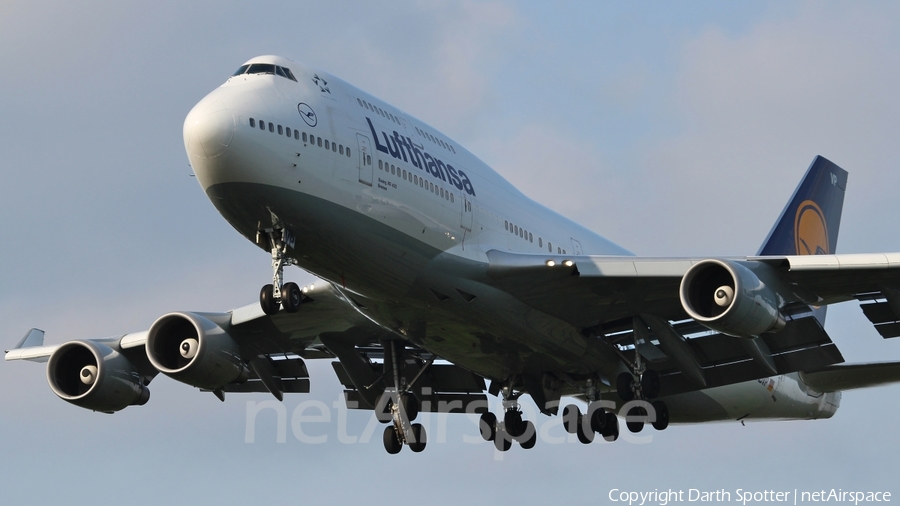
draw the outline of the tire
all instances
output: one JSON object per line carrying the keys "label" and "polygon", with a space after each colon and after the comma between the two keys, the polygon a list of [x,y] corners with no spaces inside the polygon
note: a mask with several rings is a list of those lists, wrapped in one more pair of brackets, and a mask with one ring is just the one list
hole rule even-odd
{"label": "tire", "polygon": [[669,424],[669,411],[667,405],[662,401],[654,401],[652,405],[656,413],[656,420],[651,424],[655,429],[659,431],[665,430]]}
{"label": "tire", "polygon": [[579,416],[576,433],[578,440],[583,444],[589,444],[593,442],[595,434],[589,427],[585,427],[585,420],[583,416]]}
{"label": "tire", "polygon": [[593,409],[589,408],[590,418],[590,424],[591,430],[597,433],[601,433],[604,431],[607,421],[606,411],[603,408],[597,407]]}
{"label": "tire", "polygon": [[496,435],[494,439],[494,445],[497,450],[501,452],[507,452],[511,447],[512,443],[512,439],[508,433],[504,430],[497,430]]}
{"label": "tire", "polygon": [[411,427],[411,435],[412,439],[408,441],[408,445],[413,452],[417,453],[421,452],[425,449],[427,440],[427,435],[424,427],[420,424],[413,424]]}
{"label": "tire", "polygon": [[580,409],[575,405],[570,404],[565,407],[563,411],[563,424],[566,431],[570,434],[575,434],[577,429],[578,421],[581,417]]}
{"label": "tire", "polygon": [[528,437],[524,440],[520,440],[520,446],[524,449],[530,449],[534,447],[536,443],[537,439],[537,434],[536,429],[534,425],[531,421],[525,421],[525,431],[523,435]]}
{"label": "tire", "polygon": [[506,431],[513,439],[520,437],[525,432],[525,424],[522,418],[522,413],[515,409],[507,410],[504,414],[504,423]]}
{"label": "tire", "polygon": [[486,412],[481,415],[479,423],[480,431],[482,438],[486,441],[492,441],[495,439],[497,432],[496,425],[497,427],[497,418],[495,414],[491,412]]}
{"label": "tire", "polygon": [[661,386],[659,374],[653,370],[646,370],[641,378],[641,388],[645,399],[652,399],[657,397],[660,392]]}
{"label": "tire", "polygon": [[[629,409],[626,418],[626,425],[630,432],[634,433],[638,433],[642,431],[645,423],[643,419],[647,415],[645,407],[636,406]],[[641,420],[629,420],[633,417],[641,417]]]}
{"label": "tire", "polygon": [[274,288],[272,284],[268,284],[263,286],[260,292],[260,305],[264,313],[271,316],[277,314],[279,309],[278,304],[274,298]]}
{"label": "tire", "polygon": [[606,425],[602,433],[603,439],[609,442],[613,442],[617,440],[619,435],[619,425],[617,416],[611,412],[606,412]]}
{"label": "tire", "polygon": [[632,387],[634,383],[634,378],[630,373],[624,372],[618,375],[616,384],[618,397],[624,402],[628,402],[634,399],[634,392]]}
{"label": "tire", "polygon": [[[392,410],[393,402],[390,398],[390,394],[382,393],[378,398],[376,404],[375,415],[377,420],[382,423],[390,423],[393,418]],[[380,405],[382,409],[378,409]]]}
{"label": "tire", "polygon": [[393,425],[390,425],[385,428],[383,435],[383,441],[385,449],[389,454],[396,454],[400,452],[403,446],[394,429]]}
{"label": "tire", "polygon": [[419,401],[413,393],[401,394],[400,399],[401,405],[406,414],[408,421],[411,422],[415,420],[419,413]]}
{"label": "tire", "polygon": [[291,313],[296,313],[300,309],[302,297],[302,293],[298,285],[292,282],[289,282],[284,284],[281,291],[282,305],[286,312]]}

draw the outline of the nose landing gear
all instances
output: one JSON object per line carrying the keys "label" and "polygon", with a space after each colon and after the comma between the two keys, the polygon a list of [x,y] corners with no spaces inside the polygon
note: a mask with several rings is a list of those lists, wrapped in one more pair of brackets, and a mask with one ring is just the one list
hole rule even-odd
{"label": "nose landing gear", "polygon": [[286,228],[277,228],[258,233],[257,243],[264,237],[268,241],[269,249],[272,255],[273,283],[262,287],[259,300],[262,310],[268,315],[274,315],[278,313],[280,305],[289,313],[296,312],[300,309],[302,294],[298,284],[291,282],[283,283],[283,275],[284,267],[293,265],[293,260],[286,255],[288,247],[293,247],[295,243],[295,238]]}

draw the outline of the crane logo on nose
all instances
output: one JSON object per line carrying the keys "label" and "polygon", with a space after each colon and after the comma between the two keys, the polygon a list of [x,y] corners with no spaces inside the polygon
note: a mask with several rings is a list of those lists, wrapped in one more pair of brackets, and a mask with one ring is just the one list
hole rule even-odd
{"label": "crane logo on nose", "polygon": [[305,103],[299,103],[297,107],[298,107],[298,111],[304,121],[308,126],[313,127],[317,126],[317,117],[315,113],[310,106]]}

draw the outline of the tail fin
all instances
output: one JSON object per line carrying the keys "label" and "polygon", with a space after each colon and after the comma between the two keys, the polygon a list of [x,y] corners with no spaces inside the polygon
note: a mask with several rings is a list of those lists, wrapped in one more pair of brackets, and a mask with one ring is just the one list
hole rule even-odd
{"label": "tail fin", "polygon": [[759,256],[781,255],[835,254],[848,173],[822,156],[816,156],[795,192],[758,252]]}

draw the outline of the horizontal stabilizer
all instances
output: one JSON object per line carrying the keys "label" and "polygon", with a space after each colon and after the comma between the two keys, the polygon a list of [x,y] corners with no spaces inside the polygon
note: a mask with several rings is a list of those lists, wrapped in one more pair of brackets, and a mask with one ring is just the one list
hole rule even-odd
{"label": "horizontal stabilizer", "polygon": [[882,362],[884,363],[845,364],[833,365],[814,372],[801,372],[800,377],[808,386],[820,392],[832,392],[877,386],[900,382],[900,362]]}

